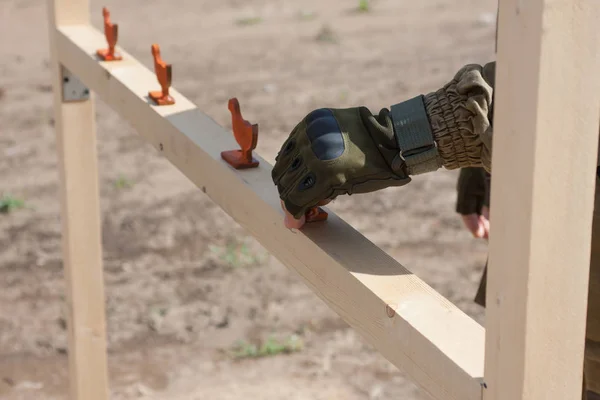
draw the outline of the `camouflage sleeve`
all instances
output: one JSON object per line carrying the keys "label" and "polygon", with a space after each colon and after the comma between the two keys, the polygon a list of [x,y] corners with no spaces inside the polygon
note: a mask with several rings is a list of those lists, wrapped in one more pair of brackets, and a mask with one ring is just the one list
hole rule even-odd
{"label": "camouflage sleeve", "polygon": [[495,73],[495,61],[484,65],[472,64],[463,66],[455,75],[453,79],[438,90],[425,95],[425,105],[434,137],[438,146],[439,154],[446,169],[451,169],[471,167],[482,167],[491,174],[493,92]]}
{"label": "camouflage sleeve", "polygon": [[475,214],[480,214],[483,206],[489,206],[489,198],[487,194],[486,174],[485,170],[479,167],[467,167],[461,169],[457,183],[457,191],[456,212],[462,215]]}

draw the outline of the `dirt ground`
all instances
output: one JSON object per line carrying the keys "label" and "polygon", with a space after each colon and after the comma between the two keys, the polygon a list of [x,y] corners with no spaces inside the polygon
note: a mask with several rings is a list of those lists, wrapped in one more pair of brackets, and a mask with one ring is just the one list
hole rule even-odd
{"label": "dirt ground", "polygon": [[[275,259],[132,130],[125,120],[99,100],[97,124],[104,252],[111,399],[315,399],[421,399],[425,396],[401,373],[355,333],[290,271]],[[151,68],[150,43],[159,42],[164,58],[174,65],[174,86],[223,126],[231,127],[227,99],[238,96],[245,117],[260,126],[258,152],[271,163],[285,136],[306,113],[320,106],[344,107],[366,105],[374,111],[443,85],[464,63],[482,63],[494,58],[495,0],[372,0],[366,13],[355,12],[359,1],[207,0],[160,1],[156,0],[92,1],[92,22],[101,30],[101,7],[107,5],[120,29],[119,44]],[[57,165],[53,124],[45,2],[38,0],[0,0],[0,194],[23,200],[25,206],[0,215],[0,399],[66,399],[68,395],[67,350]],[[486,255],[486,243],[471,238],[454,211],[457,171],[441,171],[418,178],[404,188],[337,200],[330,208],[475,319],[483,324],[483,311],[472,302]],[[293,353],[235,359],[227,352],[241,340],[260,346],[271,339],[296,340]]]}

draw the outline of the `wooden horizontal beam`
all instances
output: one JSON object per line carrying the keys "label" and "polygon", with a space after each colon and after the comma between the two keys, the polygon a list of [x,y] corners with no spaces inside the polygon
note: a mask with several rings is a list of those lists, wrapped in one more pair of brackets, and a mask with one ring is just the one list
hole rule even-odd
{"label": "wooden horizontal beam", "polygon": [[220,126],[172,87],[171,94],[176,100],[176,105],[159,107],[149,104],[147,91],[159,89],[155,74],[122,49],[123,61],[106,63],[96,60],[95,51],[105,46],[105,36],[89,25],[59,27],[56,32],[59,60],[124,118],[151,144],[238,223],[244,227],[267,249],[285,265],[298,273],[305,283],[368,342],[435,399],[446,400],[480,400],[482,395],[481,383],[484,363],[484,330],[481,326],[329,210],[329,221],[307,226],[299,232],[285,229],[277,191],[271,180],[271,165],[257,155],[260,164],[259,168],[237,171],[221,160],[220,151],[238,148],[231,132]]}

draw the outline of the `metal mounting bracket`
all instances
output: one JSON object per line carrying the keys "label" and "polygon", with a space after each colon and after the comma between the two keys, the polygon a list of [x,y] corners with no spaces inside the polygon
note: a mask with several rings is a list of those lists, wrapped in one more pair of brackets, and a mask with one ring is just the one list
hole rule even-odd
{"label": "metal mounting bracket", "polygon": [[88,88],[74,75],[67,69],[63,66],[61,66],[62,82],[62,96],[63,102],[73,102],[84,101],[89,100],[90,96],[90,92]]}

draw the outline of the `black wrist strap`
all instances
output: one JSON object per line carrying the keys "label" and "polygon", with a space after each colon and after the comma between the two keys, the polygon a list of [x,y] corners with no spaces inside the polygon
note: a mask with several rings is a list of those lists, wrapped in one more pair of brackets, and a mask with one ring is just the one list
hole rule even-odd
{"label": "black wrist strap", "polygon": [[440,168],[442,164],[426,112],[423,96],[420,95],[398,104],[391,106],[390,113],[397,142],[400,149],[400,156],[405,162],[409,175],[416,175],[434,171]]}

